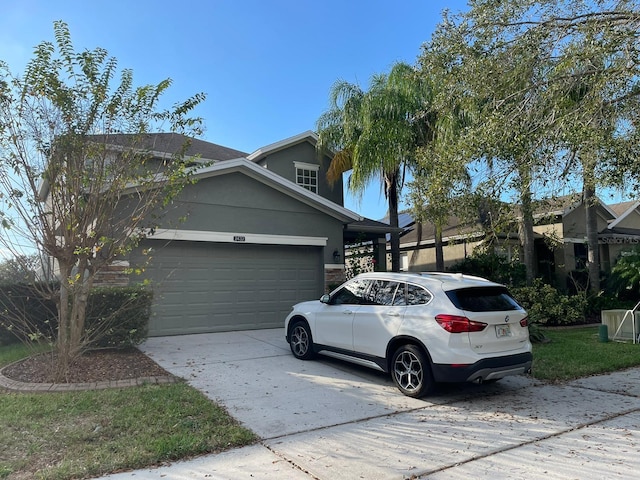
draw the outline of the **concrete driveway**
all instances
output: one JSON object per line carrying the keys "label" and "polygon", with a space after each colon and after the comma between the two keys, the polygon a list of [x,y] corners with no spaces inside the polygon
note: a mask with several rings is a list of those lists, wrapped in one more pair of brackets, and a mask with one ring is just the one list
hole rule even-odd
{"label": "concrete driveway", "polygon": [[494,385],[447,385],[434,396],[419,400],[403,396],[386,375],[322,357],[313,361],[297,361],[291,354],[281,329],[169,337],[151,338],[141,347],[150,357],[228,409],[229,413],[262,438],[259,444],[158,468],[111,475],[109,479],[248,479],[289,480],[380,479],[463,479],[636,478],[640,469],[640,368],[556,385],[545,384],[523,376],[506,378]]}

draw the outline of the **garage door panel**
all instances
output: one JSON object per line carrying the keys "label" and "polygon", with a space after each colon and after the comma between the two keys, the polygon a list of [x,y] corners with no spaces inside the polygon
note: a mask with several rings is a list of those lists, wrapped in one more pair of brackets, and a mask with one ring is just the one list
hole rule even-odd
{"label": "garage door panel", "polygon": [[[323,290],[322,248],[318,247],[308,247],[238,244],[218,244],[199,242],[173,242],[167,245],[159,242],[147,241],[141,248],[153,247],[153,260],[146,270],[146,276],[154,282],[154,301],[153,314],[150,326],[150,335],[164,335],[280,327],[293,304],[301,301],[318,298]],[[137,260],[142,264],[144,257],[138,256]]]}

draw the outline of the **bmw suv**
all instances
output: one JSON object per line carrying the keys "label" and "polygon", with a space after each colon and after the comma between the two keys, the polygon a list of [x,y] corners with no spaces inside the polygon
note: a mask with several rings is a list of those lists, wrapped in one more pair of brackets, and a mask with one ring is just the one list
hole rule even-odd
{"label": "bmw suv", "polygon": [[528,373],[533,362],[529,338],[527,313],[511,296],[505,286],[474,276],[444,273],[389,273],[377,272],[358,275],[319,300],[297,303],[285,320],[286,339],[295,358],[306,360],[322,354],[376,369],[390,374],[400,391],[409,397],[421,397],[430,393],[437,382],[491,382],[507,376]]}

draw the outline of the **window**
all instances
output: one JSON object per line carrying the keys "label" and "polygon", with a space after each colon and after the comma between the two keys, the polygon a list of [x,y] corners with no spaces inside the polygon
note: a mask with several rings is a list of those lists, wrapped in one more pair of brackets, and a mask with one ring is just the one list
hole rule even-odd
{"label": "window", "polygon": [[341,289],[332,296],[330,303],[337,305],[346,304],[359,305],[368,303],[364,296],[370,282],[362,280],[354,280],[344,285]]}
{"label": "window", "polygon": [[421,305],[429,303],[433,296],[425,289],[421,287],[416,285],[408,284],[407,289],[407,295],[408,305]]}
{"label": "window", "polygon": [[[397,282],[381,280],[373,280],[366,296],[367,302],[368,304],[377,305],[393,305],[394,295],[398,286]],[[401,292],[402,296],[403,292]]]}
{"label": "window", "polygon": [[401,283],[398,288],[396,292],[396,294],[393,301],[393,306],[406,306],[407,304],[406,296],[407,288],[407,284],[405,283]]}
{"label": "window", "polygon": [[502,287],[476,287],[474,288],[465,288],[457,290],[447,291],[446,294],[455,306],[463,310],[474,312],[494,312],[516,310],[521,308],[513,298],[509,294],[506,288]]}
{"label": "window", "polygon": [[299,162],[294,162],[296,173],[296,184],[314,193],[318,194],[318,175],[319,165],[308,164]]}
{"label": "window", "polygon": [[577,270],[586,270],[587,268],[588,254],[587,245],[583,243],[574,243],[575,268]]}

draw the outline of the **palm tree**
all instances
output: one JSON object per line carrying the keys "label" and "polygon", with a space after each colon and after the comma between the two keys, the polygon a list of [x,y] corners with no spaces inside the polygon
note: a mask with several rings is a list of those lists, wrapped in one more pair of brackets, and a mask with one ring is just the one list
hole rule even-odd
{"label": "palm tree", "polygon": [[[414,68],[405,63],[396,63],[388,74],[373,75],[369,91],[362,90],[358,85],[343,81],[336,82],[330,91],[330,108],[321,115],[317,122],[318,136],[318,149],[322,152],[329,150],[335,152],[326,177],[331,183],[340,180],[344,172],[351,171],[348,181],[348,189],[359,198],[372,180],[381,180],[384,193],[388,201],[390,226],[398,228],[398,202],[406,170],[411,164],[414,158],[416,147],[425,141],[424,127],[420,114],[429,100],[431,91],[426,81],[418,75]],[[399,233],[391,232],[391,271],[399,271],[400,266],[399,243]]]}

